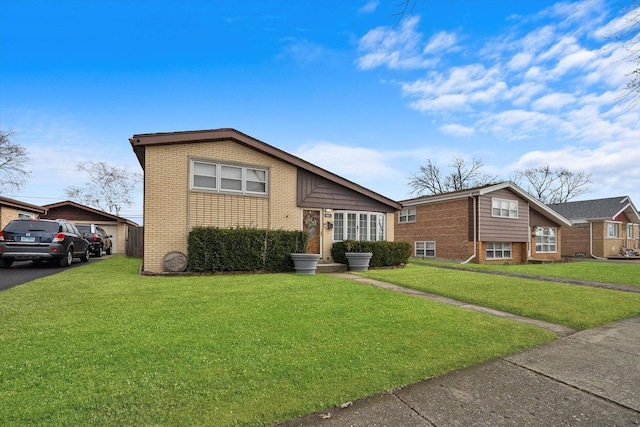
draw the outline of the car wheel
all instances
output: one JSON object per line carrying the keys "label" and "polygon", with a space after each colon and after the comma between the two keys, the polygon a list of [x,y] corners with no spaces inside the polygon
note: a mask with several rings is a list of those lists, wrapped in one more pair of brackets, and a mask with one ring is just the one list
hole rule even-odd
{"label": "car wheel", "polygon": [[113,247],[109,246],[106,251],[107,256],[108,255],[111,255],[112,253],[112,248]]}
{"label": "car wheel", "polygon": [[60,267],[67,267],[72,263],[73,257],[73,248],[70,247],[67,251],[66,255],[64,258],[60,259],[59,264]]}
{"label": "car wheel", "polygon": [[89,260],[90,253],[88,248],[86,248],[84,253],[80,258],[81,262],[88,262]]}
{"label": "car wheel", "polygon": [[97,258],[98,257],[102,257],[103,255],[103,247],[101,246],[96,253]]}
{"label": "car wheel", "polygon": [[13,263],[13,259],[6,259],[0,258],[0,268],[9,268]]}

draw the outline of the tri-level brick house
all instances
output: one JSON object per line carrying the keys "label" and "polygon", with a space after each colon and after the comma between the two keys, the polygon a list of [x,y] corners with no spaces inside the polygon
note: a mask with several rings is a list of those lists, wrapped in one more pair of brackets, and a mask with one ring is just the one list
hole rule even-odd
{"label": "tri-level brick house", "polygon": [[510,181],[456,192],[415,198],[401,201],[402,209],[396,214],[395,241],[407,241],[413,245],[415,257],[434,258],[477,263],[524,263],[530,260],[561,260],[561,241],[562,229],[572,226],[569,221],[540,202]]}
{"label": "tri-level brick house", "polygon": [[164,255],[176,251],[186,254],[189,230],[197,226],[212,226],[226,228],[242,226],[266,229],[307,230],[311,234],[310,251],[321,254],[323,260],[330,260],[330,248],[334,241],[347,239],[370,240],[394,240],[394,214],[402,206],[394,201],[277,148],[233,129],[210,130],[144,134],[133,135],[129,141],[144,171],[144,272],[162,272]]}
{"label": "tri-level brick house", "polygon": [[616,197],[554,204],[549,205],[549,207],[570,220],[573,225],[563,236],[563,256],[572,257],[578,256],[583,257],[604,258],[629,255],[636,256],[640,255],[640,215],[628,195]]}

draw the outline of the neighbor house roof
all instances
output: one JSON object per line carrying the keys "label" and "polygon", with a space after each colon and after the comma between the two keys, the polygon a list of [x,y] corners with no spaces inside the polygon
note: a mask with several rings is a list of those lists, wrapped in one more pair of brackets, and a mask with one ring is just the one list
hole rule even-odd
{"label": "neighbor house roof", "polygon": [[395,201],[330,172],[282,150],[247,135],[234,129],[223,128],[221,129],[143,134],[134,135],[129,140],[136,155],[143,169],[145,168],[145,147],[149,146],[224,141],[232,141],[279,160],[283,162],[313,173],[326,179],[367,196],[372,199],[396,209],[401,207],[399,203]]}
{"label": "neighbor house roof", "polygon": [[578,201],[554,204],[550,204],[549,207],[565,217],[574,221],[603,220],[614,220],[623,213],[633,222],[640,222],[640,216],[637,210],[628,196],[619,196],[617,197],[580,201]]}
{"label": "neighbor house roof", "polygon": [[404,200],[400,202],[404,207],[462,199],[486,195],[499,190],[508,189],[512,191],[527,201],[530,207],[545,217],[557,223],[571,226],[571,222],[559,213],[551,209],[512,182],[507,181],[499,183],[481,186],[458,191],[434,195],[422,196],[416,198]]}
{"label": "neighbor house roof", "polygon": [[114,221],[120,223],[125,223],[134,226],[138,226],[138,224],[125,218],[115,215],[106,212],[101,210],[97,209],[75,202],[66,200],[68,201],[64,201],[46,205],[43,206],[48,210],[51,210],[57,208],[64,208],[69,207],[81,210],[97,216],[99,216],[108,221]]}
{"label": "neighbor house roof", "polygon": [[1,196],[0,197],[0,206],[6,206],[17,209],[30,212],[42,214],[46,212],[46,208],[39,206],[23,202],[13,199]]}

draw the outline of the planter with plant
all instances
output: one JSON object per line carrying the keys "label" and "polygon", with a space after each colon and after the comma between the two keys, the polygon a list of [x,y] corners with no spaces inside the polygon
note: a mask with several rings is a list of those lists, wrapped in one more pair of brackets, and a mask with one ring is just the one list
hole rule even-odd
{"label": "planter with plant", "polygon": [[294,268],[297,274],[308,275],[314,275],[317,269],[317,264],[320,258],[320,254],[307,253],[307,245],[309,238],[308,232],[301,232],[301,238],[296,242],[296,246],[294,252],[290,254],[294,264]]}
{"label": "planter with plant", "polygon": [[373,252],[364,252],[362,246],[362,242],[353,240],[355,241],[345,241],[345,257],[347,258],[349,270],[352,271],[368,271],[370,261],[373,255]]}

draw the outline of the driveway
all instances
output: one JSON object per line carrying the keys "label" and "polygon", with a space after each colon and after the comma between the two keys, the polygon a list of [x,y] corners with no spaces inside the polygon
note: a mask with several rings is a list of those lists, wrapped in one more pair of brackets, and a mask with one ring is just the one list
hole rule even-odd
{"label": "driveway", "polygon": [[39,278],[49,276],[66,270],[69,268],[74,268],[104,259],[109,257],[97,258],[91,257],[88,263],[81,263],[78,259],[74,259],[73,263],[68,268],[61,268],[54,265],[48,265],[44,263],[39,265],[35,265],[30,261],[15,262],[9,269],[0,269],[0,291],[19,285],[26,283]]}

